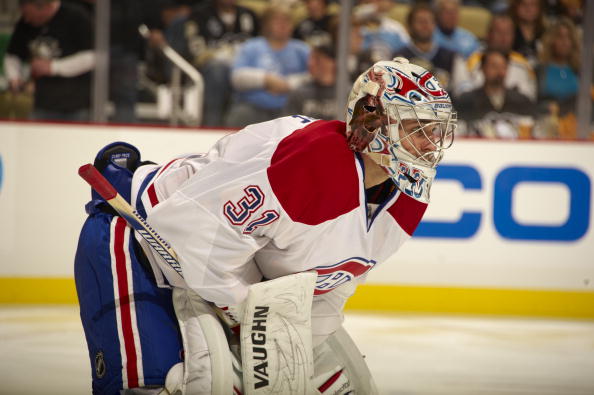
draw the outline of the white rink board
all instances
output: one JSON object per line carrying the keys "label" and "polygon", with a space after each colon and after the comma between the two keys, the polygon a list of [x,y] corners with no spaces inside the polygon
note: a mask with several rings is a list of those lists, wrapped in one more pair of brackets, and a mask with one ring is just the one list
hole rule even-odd
{"label": "white rink board", "polygon": [[[537,141],[521,142],[458,140],[447,154],[441,174],[450,173],[450,180],[437,180],[432,190],[432,203],[423,221],[457,222],[464,212],[471,214],[478,225],[470,236],[456,237],[456,226],[445,224],[440,232],[450,237],[414,237],[393,258],[370,273],[368,283],[537,289],[594,290],[594,236],[592,232],[592,203],[590,183],[594,175],[594,143],[543,142]],[[84,205],[90,198],[90,190],[77,174],[78,167],[93,160],[97,151],[110,142],[121,140],[137,145],[145,159],[161,162],[181,153],[206,151],[225,132],[143,127],[120,127],[2,122],[0,130],[0,277],[37,277],[42,276],[71,277],[78,232],[85,218]],[[531,227],[541,227],[556,240],[530,240]],[[559,180],[517,181],[517,177],[547,176],[552,168]],[[516,187],[501,193],[505,180],[516,180]],[[509,218],[515,226],[518,239],[509,239]],[[502,211],[500,202],[510,196],[511,207]],[[495,208],[505,215],[493,217]],[[570,240],[558,240],[570,232]],[[507,226],[500,218],[508,216]]]}
{"label": "white rink board", "polygon": [[0,123],[0,157],[3,163],[4,172],[0,189],[0,277],[19,276],[43,276],[72,277],[74,257],[80,229],[86,217],[84,206],[91,198],[90,187],[77,175],[78,168],[85,163],[92,163],[98,151],[112,141],[126,141],[140,148],[143,160],[162,162],[182,153],[206,150],[224,135],[220,132],[192,132],[186,129],[123,127],[113,127],[78,125],[22,123]]}
{"label": "white rink board", "polygon": [[[414,238],[385,264],[370,273],[369,282],[394,283],[414,285],[422,284],[439,286],[498,287],[530,289],[594,290],[594,235],[592,231],[592,200],[591,183],[594,176],[594,142],[501,141],[458,140],[447,154],[442,165],[472,167],[481,178],[481,189],[464,189],[459,182],[451,180],[438,180],[432,188],[431,203],[423,221],[457,221],[464,211],[481,213],[480,224],[475,234],[468,238]],[[513,220],[524,226],[562,227],[572,211],[582,217],[577,219],[585,228],[582,236],[574,240],[559,240],[566,232],[557,230],[549,231],[558,240],[530,240],[505,238],[496,228],[496,223],[502,224],[501,215],[494,216],[494,208],[507,195],[511,195]],[[510,172],[509,168],[526,168],[548,175],[546,168],[571,175],[583,175],[578,187],[572,184],[571,188],[575,189],[573,206],[570,210],[570,187],[559,182],[525,182],[517,184],[510,194],[502,192],[501,184],[496,184],[497,177]]]}

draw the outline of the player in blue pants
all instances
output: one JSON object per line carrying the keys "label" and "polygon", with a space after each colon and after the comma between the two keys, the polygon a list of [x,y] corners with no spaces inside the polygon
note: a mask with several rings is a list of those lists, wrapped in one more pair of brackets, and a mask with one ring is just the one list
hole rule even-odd
{"label": "player in blue pants", "polygon": [[[130,228],[126,224],[94,190],[91,201],[86,205],[87,218],[81,232],[75,259],[75,278],[81,317],[87,341],[92,371],[92,386],[94,394],[146,394],[159,393],[169,369],[183,358],[181,337],[171,298],[171,290],[157,287],[150,267]],[[94,165],[112,184],[129,203],[132,174],[141,163],[139,150],[127,143],[116,142],[105,147],[98,153]]]}

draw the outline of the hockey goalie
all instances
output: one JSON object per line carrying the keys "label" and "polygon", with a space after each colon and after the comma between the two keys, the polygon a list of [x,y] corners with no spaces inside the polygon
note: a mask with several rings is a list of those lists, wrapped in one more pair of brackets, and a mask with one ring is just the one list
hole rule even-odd
{"label": "hockey goalie", "polygon": [[93,392],[99,394],[376,394],[377,390],[363,357],[342,326],[344,304],[372,269],[386,260],[413,234],[429,203],[430,189],[444,151],[452,145],[457,120],[448,95],[428,71],[401,58],[376,63],[356,80],[349,96],[345,122],[316,120],[298,114],[248,126],[219,140],[207,153],[181,156],[161,164],[141,161],[139,150],[126,143],[112,143],[99,152],[94,164],[102,173],[176,252],[182,276],[129,227],[95,192],[86,207],[89,216],[81,232],[75,265],[75,277],[93,375]]}

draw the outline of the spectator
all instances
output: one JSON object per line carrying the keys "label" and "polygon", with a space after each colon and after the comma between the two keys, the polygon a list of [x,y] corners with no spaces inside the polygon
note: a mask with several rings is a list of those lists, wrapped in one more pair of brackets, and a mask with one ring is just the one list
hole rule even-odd
{"label": "spectator", "polygon": [[223,126],[226,112],[229,105],[232,88],[230,79],[231,67],[238,46],[247,39],[256,36],[259,31],[259,22],[254,12],[247,8],[237,5],[235,0],[214,0],[195,7],[189,17],[173,23],[168,32],[167,36],[173,48],[177,50],[197,67],[204,77],[205,87],[205,97],[203,111],[203,126]]}
{"label": "spectator", "polygon": [[[359,17],[353,15],[350,20],[350,36],[348,53],[347,58],[347,69],[351,82],[354,82],[360,75],[368,70],[371,66],[377,62],[385,59],[385,57],[378,57],[379,53],[368,49],[364,49],[363,42],[364,44],[363,32],[362,32],[364,24]],[[340,21],[338,16],[334,16],[330,24],[331,44],[335,47],[334,52],[336,51],[336,46],[339,40],[339,25]],[[393,57],[390,52],[389,59],[390,61]]]}
{"label": "spectator", "polygon": [[163,23],[166,28],[174,23],[179,20],[183,20],[187,19],[198,2],[193,0],[165,0],[163,3],[161,12]]}
{"label": "spectator", "polygon": [[567,18],[562,18],[553,24],[543,35],[543,44],[540,59],[540,63],[537,71],[539,90],[538,102],[542,115],[538,125],[539,137],[553,138],[558,137],[576,137],[576,130],[561,130],[561,124],[574,117],[576,99],[579,88],[580,55],[581,49],[575,25]]}
{"label": "spectator", "polygon": [[323,45],[331,41],[330,32],[332,17],[328,12],[328,7],[327,0],[305,0],[305,4],[308,16],[296,26],[294,33],[294,38],[304,41],[310,46]]}
{"label": "spectator", "polygon": [[411,43],[397,52],[397,56],[402,56],[409,59],[413,63],[418,64],[430,71],[439,81],[441,85],[449,89],[451,76],[456,69],[464,67],[463,60],[456,53],[441,46],[434,39],[434,33],[436,25],[434,12],[430,6],[424,3],[418,3],[411,8],[407,17],[407,25],[411,40]]}
{"label": "spectator", "polygon": [[289,93],[287,105],[284,110],[285,115],[301,114],[318,119],[331,120],[337,118],[336,94],[336,71],[335,48],[334,46],[327,44],[314,47],[311,52],[308,63],[308,69],[311,76],[312,80]]}
{"label": "spectator", "polygon": [[[560,7],[553,15],[556,17],[566,17],[572,20],[572,21],[578,29],[581,28],[584,16],[585,10],[585,0],[559,0]],[[550,10],[549,13],[550,16]]]}
{"label": "spectator", "polygon": [[[512,50],[514,39],[514,27],[513,22],[510,16],[503,14],[497,14],[492,17],[488,30],[486,45],[486,50],[495,50],[507,54],[508,66],[505,83],[506,88],[511,89],[517,88],[524,95],[535,101],[537,88],[536,77],[533,69],[527,60],[520,54]],[[480,50],[472,54],[466,62],[466,67],[458,69],[458,73],[454,75],[453,82],[454,96],[458,96],[461,94],[477,88],[483,85],[484,77],[482,72],[481,63],[485,50]]]}
{"label": "spectator", "polygon": [[545,33],[545,10],[542,0],[511,0],[509,11],[512,18],[515,24],[515,36],[513,49],[526,57],[534,68],[538,61],[538,48],[541,36]]}
{"label": "spectator", "polygon": [[58,0],[19,0],[21,16],[14,29],[5,58],[5,69],[11,91],[17,92],[24,88],[27,78],[22,67],[24,63],[30,64],[30,76],[35,84],[34,103],[31,118],[42,120],[88,121],[90,115],[91,73],[94,63],[92,20],[85,10],[71,4],[63,4]]}
{"label": "spectator", "polygon": [[453,103],[458,112],[459,118],[467,123],[467,134],[485,137],[497,137],[512,138],[523,137],[530,133],[519,129],[534,124],[535,106],[528,98],[516,90],[506,88],[504,83],[508,66],[508,61],[504,53],[494,50],[488,50],[484,53],[481,66],[484,76],[484,85],[462,95]]}
{"label": "spectator", "polygon": [[543,45],[540,60],[540,64],[537,70],[539,89],[539,103],[557,102],[565,111],[573,109],[574,102],[579,90],[579,77],[581,48],[575,26],[569,19],[564,18],[553,24],[543,37]]}
{"label": "spectator", "polygon": [[[110,118],[111,122],[124,123],[133,123],[137,121],[135,109],[138,98],[139,64],[140,60],[144,58],[146,67],[145,72],[149,78],[154,79],[157,74],[162,76],[163,61],[160,51],[154,50],[165,43],[162,30],[164,26],[163,19],[164,10],[172,6],[169,0],[119,0],[110,2],[110,23],[109,84],[109,98],[114,106],[114,111]],[[92,16],[94,13],[96,0],[61,0],[83,6]],[[149,27],[149,41],[151,45],[147,48],[138,28],[143,24]],[[158,68],[155,66],[154,58],[159,58]]]}
{"label": "spectator", "polygon": [[438,45],[455,52],[466,58],[479,49],[480,45],[478,39],[469,31],[459,26],[459,14],[460,0],[437,0],[435,7],[436,11],[437,29],[435,29],[434,38]]}
{"label": "spectator", "polygon": [[158,0],[119,0],[111,2],[110,11],[110,47],[109,70],[109,96],[114,105],[114,113],[111,118],[111,122],[124,123],[136,123],[135,107],[138,100],[138,65],[144,51],[144,42],[138,30],[139,25],[146,24],[150,30],[150,45],[157,46],[164,44],[163,30],[163,23],[161,19],[161,5]]}
{"label": "spectator", "polygon": [[308,79],[307,64],[309,53],[309,47],[303,41],[291,39],[293,31],[292,17],[289,9],[279,6],[271,6],[262,14],[263,36],[247,40],[240,48],[232,68],[231,81],[234,88],[237,92],[227,118],[227,126],[238,127],[253,123],[261,122],[279,116],[287,101],[287,94],[299,86]]}
{"label": "spectator", "polygon": [[362,50],[371,52],[371,58],[376,59],[372,64],[376,61],[392,59],[394,52],[399,50],[410,42],[410,38],[408,33],[404,27],[397,21],[388,16],[395,3],[391,0],[362,0],[360,5],[355,8],[354,13],[354,17],[361,25],[361,32],[363,39]]}

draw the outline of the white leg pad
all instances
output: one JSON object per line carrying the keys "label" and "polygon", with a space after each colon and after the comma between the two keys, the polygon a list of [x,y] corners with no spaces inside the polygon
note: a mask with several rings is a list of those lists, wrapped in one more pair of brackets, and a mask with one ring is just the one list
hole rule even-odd
{"label": "white leg pad", "polygon": [[164,390],[158,395],[182,395],[182,387],[184,376],[184,366],[183,362],[180,362],[170,368],[165,379],[165,383]]}
{"label": "white leg pad", "polygon": [[[173,293],[173,302],[177,318],[180,326],[185,356],[183,370],[183,379],[181,384],[182,394],[233,394],[233,375],[231,355],[224,331],[213,310],[201,297],[191,290],[174,288]],[[172,381],[174,376],[172,375],[169,385],[176,388]]]}
{"label": "white leg pad", "polygon": [[368,367],[362,355],[353,341],[346,331],[341,327],[324,342],[314,349],[315,367],[315,374],[314,383],[320,394],[334,394],[338,395],[349,394],[354,394],[377,395],[378,391]]}
{"label": "white leg pad", "polygon": [[313,358],[311,324],[311,308],[316,277],[316,273],[300,273],[260,283],[250,286],[241,321],[241,348],[243,372],[244,393],[248,395],[281,394],[314,394],[315,390],[312,384],[313,372]]}

